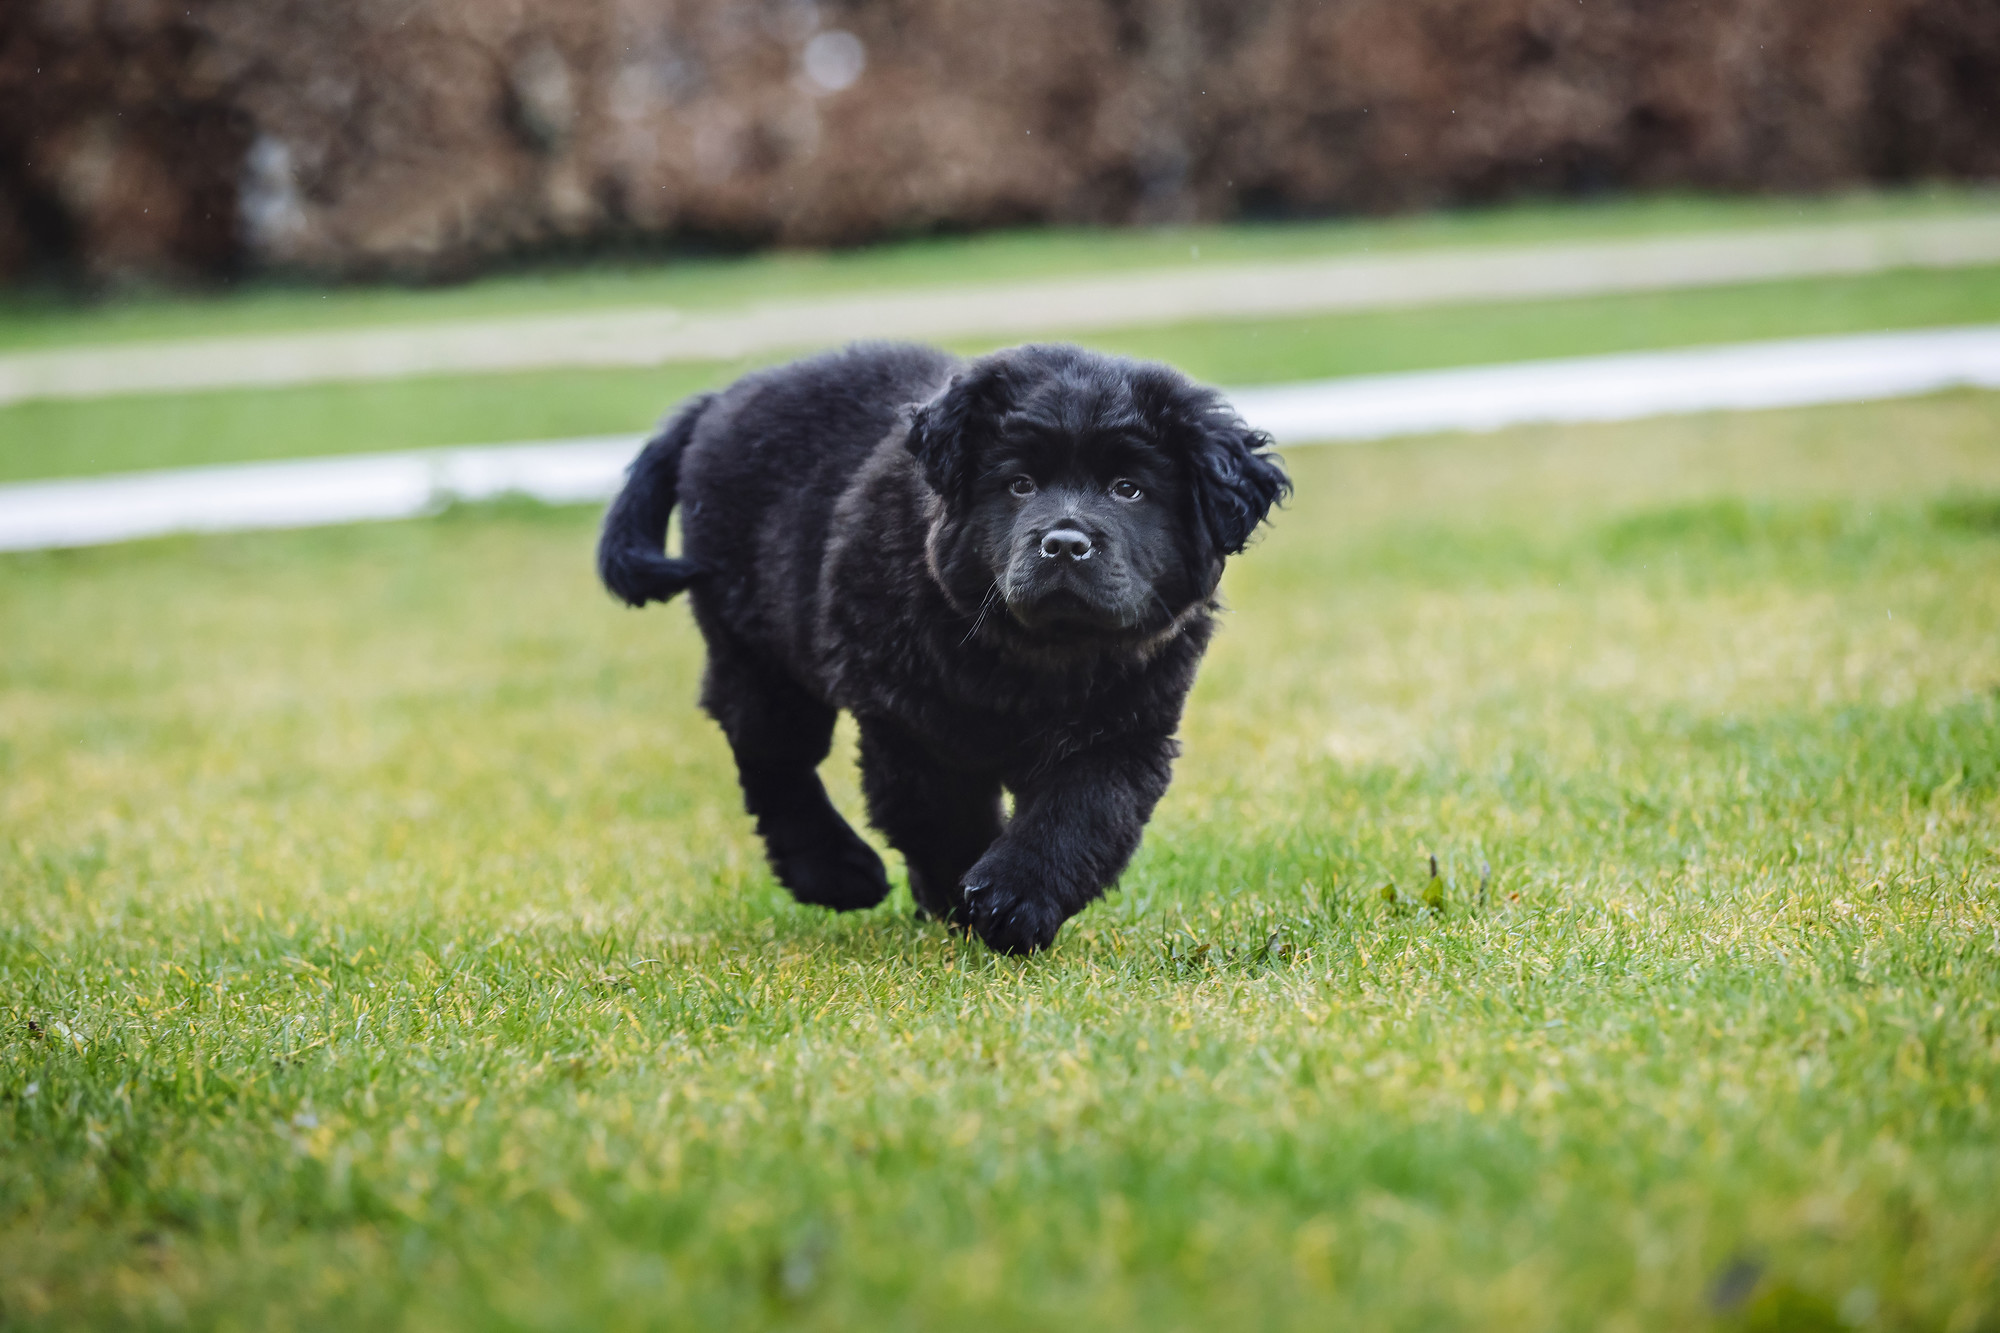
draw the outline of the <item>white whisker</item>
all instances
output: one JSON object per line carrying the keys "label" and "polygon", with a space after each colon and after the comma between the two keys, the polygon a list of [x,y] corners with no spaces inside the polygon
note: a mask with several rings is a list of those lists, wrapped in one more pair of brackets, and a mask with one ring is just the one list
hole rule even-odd
{"label": "white whisker", "polygon": [[961,640],[960,646],[964,646],[972,640],[982,625],[994,602],[995,595],[999,592],[999,584],[995,579],[982,599],[978,612],[968,632]]}

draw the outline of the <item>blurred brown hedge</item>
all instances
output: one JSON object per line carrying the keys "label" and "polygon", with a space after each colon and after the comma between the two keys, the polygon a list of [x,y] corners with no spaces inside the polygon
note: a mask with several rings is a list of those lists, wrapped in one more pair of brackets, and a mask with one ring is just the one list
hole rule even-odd
{"label": "blurred brown hedge", "polygon": [[1132,222],[1392,210],[1520,195],[1632,187],[1809,190],[1920,177],[2000,177],[2000,0],[900,0],[841,4],[660,0],[9,0],[0,5],[0,274],[207,275],[249,268],[450,276],[509,253],[659,237],[836,244],[926,229],[1034,222]]}

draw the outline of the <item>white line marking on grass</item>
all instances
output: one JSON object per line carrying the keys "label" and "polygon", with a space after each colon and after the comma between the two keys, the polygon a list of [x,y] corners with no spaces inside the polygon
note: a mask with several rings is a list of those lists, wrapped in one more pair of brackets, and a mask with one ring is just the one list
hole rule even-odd
{"label": "white line marking on grass", "polygon": [[86,546],[175,533],[294,528],[419,516],[451,503],[520,494],[552,503],[597,502],[615,493],[642,437],[613,437],[193,468],[0,486],[0,551]]}
{"label": "white line marking on grass", "polygon": [[576,367],[642,367],[677,361],[719,360],[875,338],[934,340],[1046,336],[1189,321],[1602,295],[1918,268],[1950,268],[2000,263],[2000,214],[1517,247],[1498,247],[1169,270],[1026,283],[837,296],[714,312],[643,308],[566,315],[44,350],[0,355],[0,402]]}
{"label": "white line marking on grass", "polygon": [[2000,388],[2000,325],[1794,340],[1355,377],[1234,391],[1231,398],[1246,420],[1285,443],[1355,441],[1450,430],[1483,431],[1536,422],[1614,421],[1702,411],[1766,409],[1906,397],[1961,386]]}
{"label": "white line marking on grass", "polygon": [[[2000,389],[2000,325],[1786,341],[1357,377],[1237,390],[1229,395],[1247,420],[1289,446],[1454,430],[1481,431],[1537,422],[1612,421],[1675,413],[1776,408],[1894,398],[1965,386]],[[225,466],[0,486],[0,550],[84,546],[176,532],[285,528],[422,515],[454,500],[480,500],[515,492],[553,503],[601,502],[615,492],[642,436],[613,437]]]}

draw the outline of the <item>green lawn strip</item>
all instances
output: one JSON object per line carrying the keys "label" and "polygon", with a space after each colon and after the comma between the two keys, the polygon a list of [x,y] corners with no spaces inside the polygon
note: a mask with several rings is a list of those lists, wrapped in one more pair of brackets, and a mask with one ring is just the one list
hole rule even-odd
{"label": "green lawn strip", "polygon": [[[907,897],[849,918],[792,906],[763,870],[721,738],[695,708],[700,646],[684,610],[628,614],[590,584],[591,515],[509,503],[406,524],[162,542],[0,560],[0,1317],[9,1327],[160,1326],[1143,1328],[1980,1327],[1999,1313],[2000,1099],[2000,700],[2000,396],[1961,394],[1908,403],[1424,440],[1296,454],[1297,500],[1228,577],[1229,616],[1188,713],[1180,775],[1124,884],[1039,960],[1003,960],[910,919]],[[827,779],[846,809],[859,806],[845,728]],[[1422,908],[1431,854],[1443,870],[1442,911]]]}
{"label": "green lawn strip", "polygon": [[843,252],[771,252],[745,257],[676,256],[564,264],[551,261],[449,287],[370,285],[332,287],[265,279],[211,292],[129,292],[94,301],[23,292],[0,296],[0,349],[488,318],[646,305],[705,308],[899,287],[1008,282],[1206,263],[1254,262],[1460,245],[1550,243],[1718,230],[1955,216],[1994,209],[2000,199],[1992,190],[1931,187],[1916,190],[1810,198],[1738,198],[1666,195],[1589,202],[1540,202],[1400,218],[1135,229],[1049,229],[913,239]]}
{"label": "green lawn strip", "polygon": [[1377,312],[1343,316],[1136,329],[1089,338],[1106,350],[1173,363],[1210,382],[1245,385],[1603,353],[2000,321],[2000,267],[1952,271],[1914,271],[1630,296]]}
{"label": "green lawn strip", "polygon": [[0,407],[0,481],[103,474],[145,469],[642,432],[684,396],[731,380],[754,363],[676,365],[641,371],[551,371],[505,376],[402,380],[278,389],[125,397],[79,402],[43,401]]}
{"label": "green lawn strip", "polygon": [[[2000,267],[1949,272],[1921,271],[1636,296],[1139,329],[1089,338],[1105,350],[1166,360],[1207,381],[1236,385],[1567,355],[2000,320]],[[754,363],[740,361],[636,371],[562,371],[12,405],[0,411],[0,481],[157,467],[640,431],[688,392],[724,383]]]}

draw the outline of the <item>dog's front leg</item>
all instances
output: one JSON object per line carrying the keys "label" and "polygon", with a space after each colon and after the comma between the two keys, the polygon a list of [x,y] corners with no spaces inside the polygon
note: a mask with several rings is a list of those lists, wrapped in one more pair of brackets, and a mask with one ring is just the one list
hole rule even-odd
{"label": "dog's front leg", "polygon": [[1071,756],[1016,788],[1017,809],[1006,830],[962,878],[971,926],[990,947],[1006,952],[1030,952],[1050,946],[1063,923],[1114,883],[1139,845],[1146,822],[1168,785],[1176,746],[1170,738],[1156,737],[1099,746]]}

